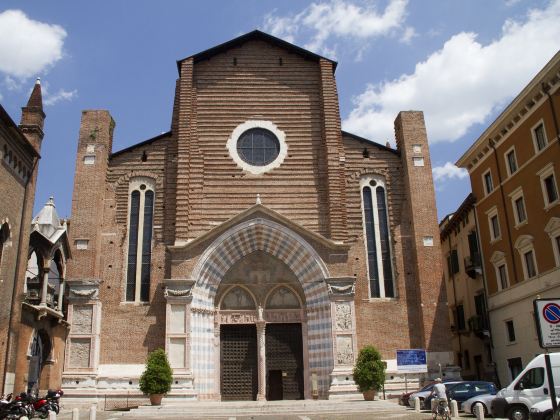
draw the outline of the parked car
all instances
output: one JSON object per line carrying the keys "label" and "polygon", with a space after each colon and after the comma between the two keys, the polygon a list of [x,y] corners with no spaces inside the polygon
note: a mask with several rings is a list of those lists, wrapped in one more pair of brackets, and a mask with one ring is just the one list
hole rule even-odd
{"label": "parked car", "polygon": [[[420,405],[422,409],[431,409],[430,403],[431,399],[430,396],[433,386],[431,387],[429,391],[425,391],[421,392],[411,395],[409,405],[413,408],[414,404],[413,398],[417,397],[420,398]],[[464,381],[450,381],[448,382],[443,382],[447,390],[451,386],[462,382]],[[428,399],[428,401],[425,400]]]}
{"label": "parked car", "polygon": [[[459,410],[461,410],[463,402],[472,397],[485,394],[496,394],[497,390],[495,386],[492,382],[480,381],[464,381],[460,382],[455,382],[445,383],[448,399],[452,399],[457,401]],[[429,396],[424,399],[424,408],[429,410],[431,403],[431,396]]]}
{"label": "parked car", "polygon": [[409,403],[411,395],[421,392],[427,391],[431,391],[435,382],[430,382],[423,387],[417,390],[412,391],[401,394],[399,398],[399,405],[408,406],[409,406]]}
{"label": "parked car", "polygon": [[496,397],[496,393],[492,394],[484,394],[475,396],[468,399],[462,403],[462,409],[465,413],[469,413],[475,415],[474,408],[476,403],[482,404],[484,410],[485,418],[490,413],[490,409],[492,400]]}
{"label": "parked car", "polygon": [[[548,382],[544,355],[542,354],[535,357],[507,387],[499,391],[496,397],[491,404],[491,412],[493,417],[506,417],[512,420],[527,420],[529,417],[529,409],[538,403],[550,398],[550,387]],[[556,395],[560,395],[560,353],[550,353],[553,380],[555,384]]]}
{"label": "parked car", "polygon": [[[551,399],[547,399],[533,405],[530,409],[530,420],[552,420],[553,416],[552,403]],[[560,404],[560,399],[557,399],[559,406]]]}

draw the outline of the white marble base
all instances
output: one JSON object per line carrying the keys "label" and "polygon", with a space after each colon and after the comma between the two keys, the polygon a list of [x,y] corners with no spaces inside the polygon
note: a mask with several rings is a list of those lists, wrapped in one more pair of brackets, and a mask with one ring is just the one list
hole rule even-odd
{"label": "white marble base", "polygon": [[329,399],[364,399],[353,379],[351,368],[335,370],[331,373],[331,384],[329,390]]}

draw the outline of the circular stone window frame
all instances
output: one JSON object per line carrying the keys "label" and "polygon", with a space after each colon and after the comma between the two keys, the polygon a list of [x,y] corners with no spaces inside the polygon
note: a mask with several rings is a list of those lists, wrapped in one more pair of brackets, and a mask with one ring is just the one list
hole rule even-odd
{"label": "circular stone window frame", "polygon": [[[288,147],[285,140],[286,136],[284,132],[278,128],[275,124],[270,121],[264,120],[248,120],[243,123],[238,125],[233,131],[227,142],[226,146],[232,159],[242,170],[255,175],[259,175],[270,171],[280,166],[283,162],[287,154]],[[279,143],[279,151],[278,155],[273,161],[266,165],[262,166],[251,165],[242,159],[237,150],[237,143],[242,134],[253,128],[259,128],[267,130],[275,135]]]}

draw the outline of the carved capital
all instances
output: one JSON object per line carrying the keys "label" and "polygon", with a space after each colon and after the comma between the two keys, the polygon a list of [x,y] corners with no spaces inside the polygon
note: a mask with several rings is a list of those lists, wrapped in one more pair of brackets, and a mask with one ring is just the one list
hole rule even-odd
{"label": "carved capital", "polygon": [[325,279],[328,288],[328,292],[331,299],[335,300],[347,298],[353,298],[355,294],[355,287],[356,277],[334,277]]}
{"label": "carved capital", "polygon": [[68,297],[69,301],[80,301],[99,300],[99,288],[100,280],[96,279],[69,279],[65,282],[69,291],[69,295]]}
{"label": "carved capital", "polygon": [[166,299],[181,300],[188,300],[192,299],[192,289],[195,283],[195,281],[191,279],[164,279],[164,295]]}

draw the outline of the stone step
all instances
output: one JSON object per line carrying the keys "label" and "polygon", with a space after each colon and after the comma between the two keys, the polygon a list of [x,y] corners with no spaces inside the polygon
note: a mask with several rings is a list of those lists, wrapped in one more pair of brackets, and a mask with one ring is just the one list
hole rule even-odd
{"label": "stone step", "polygon": [[379,413],[391,411],[399,407],[396,403],[380,400],[371,402],[361,401],[322,401],[296,401],[260,402],[190,402],[165,404],[161,406],[142,406],[122,415],[126,417],[153,417],[179,415],[188,418],[198,418],[202,415],[206,417],[243,416],[284,413],[289,414],[314,414],[364,412],[375,412]]}

